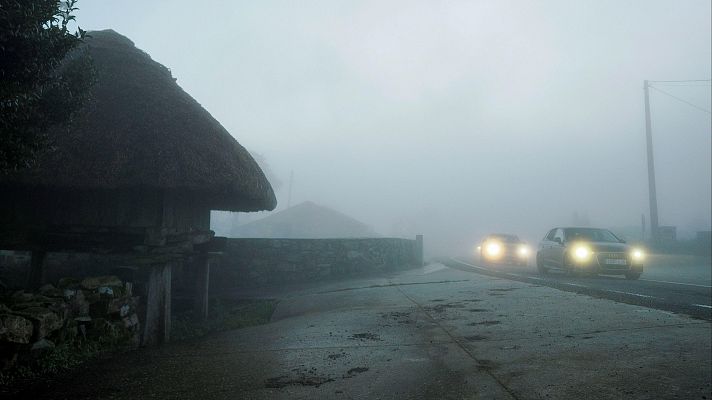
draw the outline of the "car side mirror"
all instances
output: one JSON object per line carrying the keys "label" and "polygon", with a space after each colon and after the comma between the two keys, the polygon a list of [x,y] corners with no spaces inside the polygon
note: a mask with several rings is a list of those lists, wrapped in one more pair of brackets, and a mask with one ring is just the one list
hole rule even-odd
{"label": "car side mirror", "polygon": [[556,237],[555,236],[554,241],[560,244],[563,244],[562,239],[558,237]]}
{"label": "car side mirror", "polygon": [[627,241],[623,239],[620,239],[620,242],[623,243],[627,243]]}

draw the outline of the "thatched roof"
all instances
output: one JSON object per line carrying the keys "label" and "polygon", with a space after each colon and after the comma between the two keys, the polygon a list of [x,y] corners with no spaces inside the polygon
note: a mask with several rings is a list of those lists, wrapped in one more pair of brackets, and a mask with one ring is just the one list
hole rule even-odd
{"label": "thatched roof", "polygon": [[307,201],[270,215],[266,217],[235,228],[231,234],[235,237],[280,238],[369,238],[380,236],[366,224],[332,209]]}
{"label": "thatched roof", "polygon": [[111,30],[90,32],[86,45],[95,65],[97,82],[92,89],[92,98],[78,115],[69,133],[61,129],[49,133],[57,149],[41,158],[38,169],[0,178],[0,184],[47,189],[153,189],[193,193],[205,198],[208,208],[220,210],[241,211],[272,210],[276,204],[274,193],[264,174],[248,152],[199,104],[178,86],[168,69],[137,48],[129,39]]}

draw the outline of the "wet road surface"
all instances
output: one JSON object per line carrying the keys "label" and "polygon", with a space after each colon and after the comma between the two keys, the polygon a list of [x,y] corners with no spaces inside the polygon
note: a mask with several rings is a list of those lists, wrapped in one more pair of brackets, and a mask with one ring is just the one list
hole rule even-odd
{"label": "wet road surface", "polygon": [[667,312],[554,289],[549,287],[456,270],[437,264],[385,277],[314,285],[281,293],[254,292],[258,295],[281,298],[270,324],[216,334],[205,338],[126,354],[92,364],[61,381],[47,387],[35,387],[31,393],[23,393],[23,398],[46,399],[395,399],[595,399],[711,398],[711,323]]}
{"label": "wet road surface", "polygon": [[455,257],[444,262],[454,268],[553,287],[561,290],[577,292],[648,307],[685,314],[712,321],[712,279],[710,275],[712,268],[709,259],[681,256],[654,256],[639,280],[627,280],[621,276],[572,276],[552,270],[547,276],[541,276],[533,265],[517,266],[496,264],[486,267],[474,257]]}

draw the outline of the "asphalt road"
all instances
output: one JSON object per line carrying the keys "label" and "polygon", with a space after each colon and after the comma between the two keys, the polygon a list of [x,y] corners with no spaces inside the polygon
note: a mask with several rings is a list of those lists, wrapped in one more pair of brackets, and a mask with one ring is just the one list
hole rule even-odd
{"label": "asphalt road", "polygon": [[708,258],[681,256],[651,255],[641,278],[635,281],[627,280],[621,276],[608,276],[604,275],[583,277],[576,277],[552,271],[546,276],[540,276],[534,265],[523,266],[501,265],[483,266],[476,257],[454,257],[444,262],[454,268],[520,281],[552,287],[562,290],[592,295],[592,296],[684,314],[707,320],[712,320],[712,266]]}
{"label": "asphalt road", "polygon": [[511,399],[515,400],[624,399],[711,399],[712,395],[710,379],[711,323],[687,316],[558,290],[550,287],[467,272],[432,263],[424,267],[372,277],[308,283],[287,288],[254,288],[253,295],[280,299],[270,323],[128,353],[91,363],[54,382],[35,382],[17,399],[78,400],[192,399],[209,400],[251,399],[256,400],[369,399]]}

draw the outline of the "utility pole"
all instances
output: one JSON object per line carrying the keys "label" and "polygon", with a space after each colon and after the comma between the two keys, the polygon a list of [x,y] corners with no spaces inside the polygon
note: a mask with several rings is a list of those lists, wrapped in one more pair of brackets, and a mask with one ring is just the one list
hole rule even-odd
{"label": "utility pole", "polygon": [[649,84],[648,80],[644,80],[645,117],[646,129],[647,161],[648,173],[649,195],[650,224],[651,234],[651,239],[654,244],[658,242],[658,212],[656,192],[656,186],[652,138],[651,122],[649,98]]}
{"label": "utility pole", "polygon": [[288,195],[287,208],[290,208],[291,206],[292,189],[294,172],[293,170],[290,171],[289,190]]}

